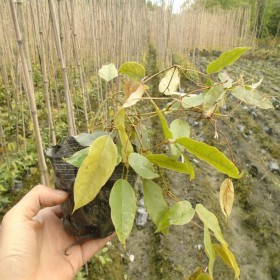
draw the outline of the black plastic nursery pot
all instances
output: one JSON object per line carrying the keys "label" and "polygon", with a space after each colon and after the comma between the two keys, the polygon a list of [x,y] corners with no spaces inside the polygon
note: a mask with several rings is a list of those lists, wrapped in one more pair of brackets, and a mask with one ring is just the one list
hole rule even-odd
{"label": "black plastic nursery pot", "polygon": [[[121,164],[116,167],[114,172],[95,198],[88,204],[78,209],[72,214],[72,211],[74,207],[74,202],[73,191],[75,179],[78,171],[78,168],[64,161],[63,159],[68,157],[80,150],[85,148],[76,141],[74,137],[70,136],[66,138],[59,144],[48,149],[46,153],[47,157],[50,159],[54,173],[54,180],[55,188],[61,190],[66,191],[69,195],[68,199],[62,204],[63,220],[64,227],[67,231],[78,239],[97,238],[103,238],[111,234],[115,231],[111,218],[111,210],[109,204],[109,198],[111,190],[116,180],[122,177],[123,171],[123,165]],[[131,176],[128,180],[133,181],[135,176]]]}

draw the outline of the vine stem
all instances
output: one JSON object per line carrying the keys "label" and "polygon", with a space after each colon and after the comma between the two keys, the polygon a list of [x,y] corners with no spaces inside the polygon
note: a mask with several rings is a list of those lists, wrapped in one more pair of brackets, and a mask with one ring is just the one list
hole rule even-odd
{"label": "vine stem", "polygon": [[210,119],[208,119],[210,124],[212,125],[216,132],[221,134],[224,138],[226,142],[231,156],[231,160],[235,163],[235,161],[233,153],[231,148],[230,145],[229,141],[226,135],[221,131],[217,129],[216,125],[213,124]]}
{"label": "vine stem", "polygon": [[146,79],[144,78],[142,81],[142,83],[145,83],[159,75],[173,68],[174,67],[176,67],[176,65],[172,65],[172,66],[167,68],[163,70],[158,72],[155,74],[151,76]]}

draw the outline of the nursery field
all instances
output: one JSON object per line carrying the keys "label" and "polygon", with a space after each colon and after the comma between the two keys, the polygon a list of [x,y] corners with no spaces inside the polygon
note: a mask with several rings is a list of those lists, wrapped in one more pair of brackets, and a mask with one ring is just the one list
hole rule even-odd
{"label": "nursery field", "polygon": [[[234,156],[240,169],[245,170],[245,175],[239,180],[235,182],[235,200],[229,224],[224,223],[219,204],[219,189],[223,177],[210,167],[194,159],[196,178],[192,183],[187,178],[170,173],[168,179],[174,193],[179,197],[183,197],[194,203],[202,202],[207,208],[215,213],[222,223],[222,229],[237,259],[241,272],[241,279],[279,279],[280,221],[278,214],[279,210],[280,170],[279,165],[280,157],[279,128],[280,112],[280,101],[279,74],[277,70],[280,62],[275,51],[258,50],[244,57],[234,66],[228,68],[229,75],[239,75],[240,71],[247,74],[248,79],[258,79],[263,76],[261,90],[273,97],[274,110],[266,111],[241,104],[232,99],[222,109],[224,116],[218,123],[218,129],[226,134]],[[126,251],[116,240],[110,248],[91,261],[89,265],[89,276],[98,279],[186,279],[200,266],[207,265],[207,259],[202,249],[203,239],[200,232],[192,225],[171,228],[169,235],[154,234],[154,227],[149,220],[145,226],[135,227],[128,241]],[[17,177],[16,182],[8,193],[2,193],[1,211],[2,215],[28,190],[39,181],[39,176],[36,161],[36,155],[30,153],[26,162],[22,161],[18,165],[27,164],[26,170],[22,173],[24,177]],[[222,150],[225,146],[224,139],[214,139],[214,131],[208,120],[201,121],[199,118],[187,119],[191,127],[191,133],[193,138],[216,146]],[[201,51],[193,59],[197,69],[203,69],[207,63],[217,57],[217,53],[209,51]],[[217,279],[233,279],[234,275],[223,263],[219,262],[215,266]],[[11,165],[18,163],[13,157],[11,151]],[[2,168],[9,162],[1,163]],[[150,61],[154,61],[154,57],[150,57]]]}
{"label": "nursery field", "polygon": [[[77,177],[66,182],[73,201],[64,208],[64,223],[76,216],[87,220],[91,211],[100,214],[98,223],[102,224],[104,212],[109,212],[108,227],[102,234],[116,229],[117,237],[83,267],[75,279],[122,280],[174,280],[255,279],[280,280],[280,73],[280,49],[276,42],[277,32],[269,47],[264,41],[261,48],[257,46],[260,33],[258,18],[253,18],[251,7],[247,5],[234,9],[207,9],[205,5],[194,5],[193,9],[186,7],[178,14],[173,14],[171,6],[154,4],[149,1],[125,0],[90,1],[86,0],[13,1],[0,2],[0,218],[30,190],[39,183],[55,187],[63,183],[53,169],[53,162],[59,157],[58,164],[67,165]],[[121,164],[121,178],[107,187],[115,168]],[[68,144],[72,153],[58,154],[62,142]],[[99,210],[93,203],[98,197],[108,210]],[[78,239],[92,237],[86,232],[82,237],[79,226],[75,233]],[[66,136],[77,142],[73,147],[65,140]],[[137,177],[134,183],[130,181],[130,174]]]}

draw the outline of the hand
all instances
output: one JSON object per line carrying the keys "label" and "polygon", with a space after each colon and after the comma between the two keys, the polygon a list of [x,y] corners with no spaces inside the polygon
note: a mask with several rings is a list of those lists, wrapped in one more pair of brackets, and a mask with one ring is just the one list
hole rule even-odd
{"label": "hand", "polygon": [[[59,204],[66,200],[67,193],[57,190],[52,189],[42,185],[38,185],[22,198],[22,200],[17,204],[4,216],[0,230],[0,279],[27,280],[44,279],[59,280],[66,280],[73,279],[82,266],[109,241],[113,238],[113,235],[103,239],[95,240],[88,240],[81,243],[77,243],[76,239],[65,231],[61,220],[60,219],[62,215]],[[41,207],[47,207],[41,210]]]}

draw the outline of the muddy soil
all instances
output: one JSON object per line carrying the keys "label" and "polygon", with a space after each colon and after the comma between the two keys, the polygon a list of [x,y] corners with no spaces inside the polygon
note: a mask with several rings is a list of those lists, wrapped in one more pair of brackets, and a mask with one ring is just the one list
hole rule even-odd
{"label": "muddy soil", "polygon": [[[235,188],[235,201],[229,224],[226,224],[219,206],[219,186],[226,177],[217,173],[214,169],[199,161],[193,160],[196,168],[196,178],[191,183],[187,176],[179,176],[171,172],[167,173],[172,192],[182,199],[188,199],[194,207],[197,203],[201,203],[218,216],[226,239],[235,255],[241,271],[240,279],[280,280],[280,169],[280,87],[279,60],[269,56],[264,59],[251,55],[241,59],[235,66],[227,68],[230,75],[237,76],[242,72],[249,79],[254,78],[255,82],[263,76],[264,80],[259,90],[272,96],[275,110],[263,110],[242,104],[238,107],[238,103],[233,97],[227,100],[228,105],[223,108],[222,113],[227,116],[220,119],[217,124],[219,130],[226,134],[232,150],[236,163],[240,170],[244,170],[245,174],[241,180],[234,182]],[[169,235],[153,234],[155,229],[150,219],[145,227],[139,228],[135,227],[128,241],[126,250],[114,242],[109,251],[109,255],[113,262],[100,266],[98,260],[94,260],[90,271],[92,279],[167,280],[173,280],[187,279],[199,266],[206,269],[208,260],[203,251],[203,231],[194,224],[172,227]],[[193,138],[214,145],[229,156],[229,152],[224,137],[220,134],[219,139],[215,141],[213,128],[207,120],[189,119]],[[215,265],[215,279],[222,280],[234,279],[234,273],[217,258]],[[201,68],[217,57],[206,53],[202,53],[196,59],[197,67]]]}

